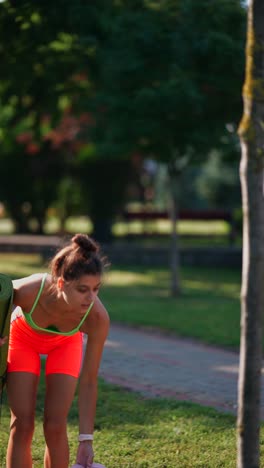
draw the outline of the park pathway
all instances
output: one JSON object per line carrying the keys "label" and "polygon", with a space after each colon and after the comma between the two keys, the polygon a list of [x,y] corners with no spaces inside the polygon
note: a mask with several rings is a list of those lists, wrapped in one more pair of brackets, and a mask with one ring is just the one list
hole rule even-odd
{"label": "park pathway", "polygon": [[[223,412],[236,413],[237,405],[237,386],[239,357],[237,353],[209,346],[189,340],[169,337],[132,328],[112,324],[108,339],[106,343],[100,370],[100,375],[108,382],[139,392],[148,397],[160,397],[188,401],[215,408]],[[264,420],[264,385],[262,385],[262,417]]]}

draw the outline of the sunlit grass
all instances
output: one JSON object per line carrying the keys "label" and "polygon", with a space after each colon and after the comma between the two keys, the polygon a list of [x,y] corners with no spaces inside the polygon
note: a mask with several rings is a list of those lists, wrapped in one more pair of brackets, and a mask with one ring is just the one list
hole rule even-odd
{"label": "sunlit grass", "polygon": [[14,224],[11,219],[5,218],[0,218],[0,233],[3,234],[12,234],[14,231]]}
{"label": "sunlit grass", "polygon": [[[197,405],[168,400],[148,400],[130,392],[124,391],[114,386],[106,384],[100,379],[94,442],[95,454],[95,461],[103,463],[109,468],[173,468],[177,467],[186,468],[234,468],[236,464],[236,442],[235,417],[221,414],[213,409],[203,408]],[[40,389],[38,395],[35,433],[33,443],[33,454],[34,468],[43,468],[44,441],[42,423],[45,385],[42,373]],[[74,462],[77,448],[78,418],[77,399],[75,397],[68,420],[68,433],[72,465]],[[0,436],[0,466],[5,468],[5,453],[9,430],[9,412],[6,404],[3,409]],[[264,461],[263,445],[264,431],[262,427],[261,434],[261,462]]]}
{"label": "sunlit grass", "polygon": [[[234,468],[236,463],[236,444],[235,417],[221,414],[212,409],[202,408],[197,405],[167,400],[148,400],[130,392],[124,391],[114,386],[105,384],[100,379],[94,444],[95,452],[95,461],[103,463],[109,468],[173,468],[177,467],[186,468]],[[33,442],[33,454],[34,468],[43,468],[44,441],[42,425],[44,397],[44,380],[42,375],[40,390],[38,394],[35,435]],[[77,448],[78,418],[77,400],[75,397],[68,420],[68,433],[71,456],[71,464],[74,463]],[[5,452],[8,438],[9,426],[9,418],[8,409],[5,405],[3,409],[0,436],[0,466],[5,467]],[[263,459],[263,446],[261,445],[262,455]],[[263,431],[261,436],[263,440]]]}
{"label": "sunlit grass", "polygon": [[[77,216],[79,217],[69,217],[66,221],[65,226],[65,230],[70,233],[81,232],[90,234],[92,230],[92,224],[89,218],[87,217],[81,216]],[[58,232],[60,229],[59,222],[58,218],[53,217],[49,217],[45,225],[45,232],[48,234],[52,234]]]}
{"label": "sunlit grass", "polygon": [[240,337],[240,272],[222,269],[182,268],[181,273],[181,280],[182,294],[177,298],[171,297],[170,288],[171,274],[169,270],[139,268],[128,271],[124,268],[110,272],[107,276],[101,295],[109,310],[112,321],[123,323],[130,325],[166,331],[171,334],[195,338],[208,343],[238,348]]}
{"label": "sunlit grass", "polygon": [[[168,287],[171,277],[170,270],[159,270],[157,269],[153,270],[147,269],[141,272],[118,270],[116,269],[107,273],[105,284],[108,284],[112,286],[124,287],[129,286],[137,287],[142,286],[161,287],[168,290],[168,295],[169,293]],[[217,293],[231,298],[238,299],[240,294],[240,285],[238,282],[234,283],[218,281],[215,274],[217,274],[214,270],[214,274],[211,279],[208,274],[207,280],[203,279],[188,279],[187,275],[182,276],[182,283],[185,293],[198,291],[197,292]],[[197,269],[193,269],[194,274]],[[187,271],[187,269],[183,269],[183,271]]]}
{"label": "sunlit grass", "polygon": [[[181,235],[204,235],[208,236],[212,235],[227,236],[230,230],[230,226],[227,222],[219,220],[206,221],[200,220],[179,220],[177,224],[177,232]],[[155,221],[136,221],[130,222],[116,221],[113,225],[113,234],[116,236],[123,236],[129,234],[140,234],[144,233],[169,234],[171,233],[171,222],[168,220],[157,220]],[[85,216],[81,216],[75,217],[73,216],[66,219],[65,230],[70,233],[80,232],[91,233],[92,231],[92,224],[90,219]],[[57,233],[60,229],[59,220],[55,217],[49,217],[45,224],[45,232],[48,234],[52,234]],[[14,224],[11,219],[5,218],[0,218],[0,234],[10,234],[14,232]]]}
{"label": "sunlit grass", "polygon": [[[156,221],[135,221],[127,223],[120,221],[114,224],[113,229],[114,235],[119,236],[130,234],[155,233],[160,234],[170,234],[172,229],[170,220],[158,220]],[[230,228],[227,222],[214,220],[213,221],[191,220],[179,220],[177,223],[177,232],[181,235],[228,235]]]}
{"label": "sunlit grass", "polygon": [[217,283],[213,282],[203,283],[205,282],[194,280],[185,280],[183,283],[186,288],[190,291],[204,291],[210,293],[222,295],[227,298],[228,297],[235,299],[239,299],[240,291],[240,285],[238,284]]}
{"label": "sunlit grass", "polygon": [[153,285],[153,280],[155,279],[155,275],[150,273],[147,275],[143,273],[137,272],[117,270],[107,272],[106,277],[106,284],[123,287],[130,286],[149,285]]}
{"label": "sunlit grass", "polygon": [[43,269],[43,260],[41,255],[35,254],[30,255],[28,254],[18,254],[0,253],[0,270],[1,272],[9,275],[13,278],[22,277],[20,276],[25,276],[36,273]]}
{"label": "sunlit grass", "polygon": [[[211,409],[181,402],[166,400],[148,400],[143,397],[107,384],[100,380],[94,445],[96,456],[95,460],[104,463],[109,468],[234,468],[236,463],[236,444],[235,417],[221,414]],[[130,267],[132,268],[112,269],[107,273],[101,293],[101,297],[109,310],[112,322],[119,322],[136,326],[142,326],[184,336],[195,338],[206,342],[237,347],[239,340],[239,308],[240,272],[223,269],[187,268],[181,269],[182,295],[175,300],[170,294],[170,273],[167,269]],[[41,271],[46,271],[46,266],[39,255],[0,254],[0,271],[14,278]],[[44,383],[42,378],[37,404],[36,425],[33,447],[34,468],[43,468],[44,441],[42,424],[44,399]],[[68,420],[68,431],[71,454],[71,464],[73,464],[77,448],[78,420],[77,399],[75,398]],[[0,466],[5,468],[5,457],[9,428],[9,411],[5,404],[2,415],[0,437]],[[264,462],[263,444],[264,430],[261,431],[261,461]]]}

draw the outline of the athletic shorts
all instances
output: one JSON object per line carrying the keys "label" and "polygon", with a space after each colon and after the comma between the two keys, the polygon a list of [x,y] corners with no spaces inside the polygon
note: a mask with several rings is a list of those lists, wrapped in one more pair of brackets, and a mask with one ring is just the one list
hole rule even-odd
{"label": "athletic shorts", "polygon": [[11,324],[10,330],[9,345],[7,368],[7,372],[29,372],[40,376],[41,366],[41,356],[46,354],[46,365],[45,369],[46,375],[57,373],[70,375],[77,378],[79,376],[82,362],[82,350],[83,346],[82,333],[78,332],[71,336],[67,336],[44,333],[37,332],[28,325],[23,316],[18,316]]}

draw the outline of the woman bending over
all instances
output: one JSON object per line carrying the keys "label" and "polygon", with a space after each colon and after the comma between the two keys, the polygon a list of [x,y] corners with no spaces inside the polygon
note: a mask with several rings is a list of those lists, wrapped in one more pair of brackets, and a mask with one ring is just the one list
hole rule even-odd
{"label": "woman bending over", "polygon": [[[103,272],[104,260],[100,255],[99,247],[91,238],[82,234],[76,234],[69,243],[58,252],[51,261],[49,274],[43,273],[36,274],[14,281],[14,304],[20,307],[22,312],[15,317],[11,323],[8,358],[7,395],[11,413],[10,434],[7,451],[7,468],[32,468],[31,446],[34,428],[36,397],[41,365],[40,355],[46,355],[46,388],[44,412],[44,433],[46,445],[44,459],[44,468],[69,468],[69,450],[67,436],[67,418],[79,379],[78,407],[79,411],[79,443],[76,461],[85,468],[91,467],[93,460],[93,435],[97,396],[97,377],[105,341],[109,330],[109,318],[106,310],[98,297]],[[82,360],[83,340],[83,332],[88,338],[85,354]],[[0,344],[4,345],[4,338]]]}

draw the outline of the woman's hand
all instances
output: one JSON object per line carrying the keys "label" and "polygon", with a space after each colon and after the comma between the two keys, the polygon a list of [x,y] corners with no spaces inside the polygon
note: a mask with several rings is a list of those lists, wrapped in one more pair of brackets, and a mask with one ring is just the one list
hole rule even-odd
{"label": "woman's hand", "polygon": [[92,468],[93,459],[94,457],[93,446],[92,441],[84,441],[79,443],[79,447],[78,448],[76,462],[81,465],[85,468]]}
{"label": "woman's hand", "polygon": [[6,342],[7,344],[8,338],[9,337],[2,337],[4,338],[0,337],[0,346],[3,346]]}

